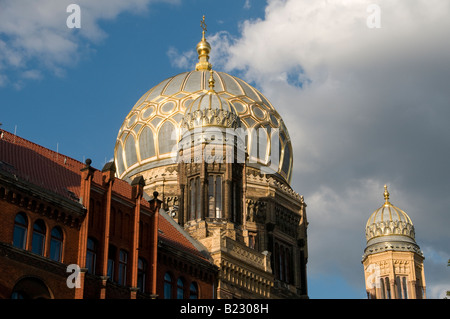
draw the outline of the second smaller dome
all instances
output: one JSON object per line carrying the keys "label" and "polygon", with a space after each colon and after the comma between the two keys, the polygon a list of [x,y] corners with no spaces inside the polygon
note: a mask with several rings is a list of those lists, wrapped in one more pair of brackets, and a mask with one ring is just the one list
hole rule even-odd
{"label": "second smaller dome", "polygon": [[240,119],[234,107],[227,99],[215,92],[214,87],[213,71],[211,71],[209,82],[209,90],[199,96],[188,105],[185,112],[184,117],[181,123],[181,128],[188,129],[188,130],[200,127],[212,126],[237,129],[236,128],[240,127]]}
{"label": "second smaller dome", "polygon": [[368,220],[366,226],[366,238],[368,241],[374,237],[394,235],[402,235],[407,236],[414,240],[415,236],[413,223],[409,216],[403,211],[389,202],[389,193],[387,190],[387,186],[385,185],[385,190],[384,194],[385,202],[381,207],[374,211]]}

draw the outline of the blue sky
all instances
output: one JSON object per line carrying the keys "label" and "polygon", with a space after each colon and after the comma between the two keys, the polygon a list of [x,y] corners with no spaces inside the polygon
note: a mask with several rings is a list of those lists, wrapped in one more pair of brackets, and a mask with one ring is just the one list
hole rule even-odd
{"label": "blue sky", "polygon": [[[363,268],[360,260],[365,246],[364,227],[369,215],[383,203],[383,185],[388,183],[392,203],[409,213],[416,227],[416,239],[424,253],[428,298],[441,298],[446,290],[450,290],[450,273],[445,263],[450,257],[449,207],[450,111],[450,95],[446,86],[450,81],[449,4],[446,0],[398,1],[288,1],[226,1],[186,0],[81,1],[38,0],[32,1],[0,1],[0,116],[1,128],[81,161],[90,157],[95,167],[100,168],[113,157],[115,138],[124,118],[143,94],[166,78],[194,68],[196,61],[195,47],[201,37],[200,20],[205,14],[208,27],[207,37],[212,46],[211,61],[215,69],[239,76],[262,91],[283,117],[293,141],[294,153],[293,189],[303,195],[308,205],[309,235],[308,287],[310,298],[365,298]],[[81,29],[68,29],[66,6],[77,2],[81,9]],[[367,6],[375,2],[381,7],[381,29],[372,29],[367,26]]]}

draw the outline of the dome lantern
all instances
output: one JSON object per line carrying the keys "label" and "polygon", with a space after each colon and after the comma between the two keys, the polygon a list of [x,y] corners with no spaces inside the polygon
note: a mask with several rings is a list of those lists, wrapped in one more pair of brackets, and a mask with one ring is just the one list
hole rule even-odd
{"label": "dome lantern", "polygon": [[218,94],[214,89],[215,81],[214,82],[213,70],[210,70],[210,76],[208,82],[209,86],[209,90],[198,97],[187,107],[184,117],[181,123],[181,128],[189,130],[196,128],[203,127],[212,126],[226,128],[231,128],[235,129],[240,127],[240,121],[233,105],[226,99]]}

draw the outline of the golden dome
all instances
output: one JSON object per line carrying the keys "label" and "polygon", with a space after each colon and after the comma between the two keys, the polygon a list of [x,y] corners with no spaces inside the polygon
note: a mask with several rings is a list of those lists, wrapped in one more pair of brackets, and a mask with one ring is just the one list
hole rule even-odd
{"label": "golden dome", "polygon": [[390,203],[389,198],[389,193],[385,184],[384,196],[385,200],[383,205],[372,213],[366,224],[366,248],[364,249],[363,260],[368,256],[374,254],[383,253],[388,251],[409,252],[413,252],[418,254],[423,257],[423,254],[415,240],[415,231],[413,223],[407,214],[402,210]]}
{"label": "golden dome", "polygon": [[385,236],[399,235],[411,237],[413,240],[415,236],[414,231],[414,226],[409,216],[402,210],[389,202],[389,193],[387,189],[387,185],[385,185],[384,196],[385,200],[384,204],[372,213],[366,224],[366,238],[368,241],[374,237]]}
{"label": "golden dome", "polygon": [[212,93],[209,80],[211,67],[208,61],[209,57],[210,47],[204,38],[205,25],[203,29],[203,37],[198,46],[199,52],[199,61],[195,71],[185,72],[166,79],[145,93],[137,102],[126,117],[118,133],[114,151],[114,156],[118,178],[126,178],[150,169],[175,163],[177,156],[178,143],[181,139],[181,125],[188,109],[192,110],[200,108],[219,105],[227,110],[227,116],[234,118],[224,127],[236,127],[238,121],[245,132],[245,145],[248,155],[248,166],[259,168],[267,174],[275,174],[289,184],[292,173],[293,156],[291,141],[286,127],[281,117],[266,97],[255,88],[244,81],[238,78],[223,72],[214,71],[214,88]]}

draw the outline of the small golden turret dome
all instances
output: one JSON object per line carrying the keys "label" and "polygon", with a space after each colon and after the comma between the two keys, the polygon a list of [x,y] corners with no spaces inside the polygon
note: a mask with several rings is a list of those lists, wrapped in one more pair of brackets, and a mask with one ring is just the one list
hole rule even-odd
{"label": "small golden turret dome", "polygon": [[196,65],[196,71],[203,70],[211,70],[212,68],[211,63],[209,63],[209,53],[211,52],[211,48],[210,44],[206,41],[205,34],[207,30],[207,26],[205,22],[205,16],[203,16],[203,18],[201,22],[201,28],[203,29],[202,34],[202,40],[198,43],[196,48],[198,53],[198,57],[199,61]]}
{"label": "small golden turret dome", "polygon": [[369,255],[390,250],[395,251],[412,251],[418,253],[419,255],[423,255],[415,240],[415,230],[411,219],[405,212],[392,204],[389,200],[390,195],[387,189],[387,184],[384,187],[384,199],[385,201],[382,206],[375,210],[367,220],[365,233],[367,242],[363,257],[363,260]]}
{"label": "small golden turret dome", "polygon": [[213,76],[214,72],[210,69],[210,77],[208,81],[209,85],[209,90],[205,92],[198,97],[187,107],[181,126],[183,128],[191,129],[199,127],[212,126],[230,128],[236,128],[240,126],[240,120],[234,107],[229,101],[214,90],[215,81]]}
{"label": "small golden turret dome", "polygon": [[387,189],[387,185],[384,185],[384,197],[385,201],[383,205],[373,212],[366,224],[366,238],[368,241],[374,237],[394,235],[400,235],[407,236],[413,239],[415,238],[414,230],[414,226],[411,219],[404,211],[390,203],[389,198],[390,195]]}

